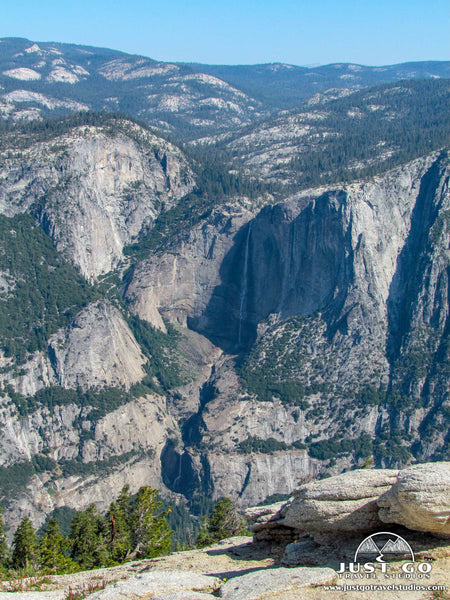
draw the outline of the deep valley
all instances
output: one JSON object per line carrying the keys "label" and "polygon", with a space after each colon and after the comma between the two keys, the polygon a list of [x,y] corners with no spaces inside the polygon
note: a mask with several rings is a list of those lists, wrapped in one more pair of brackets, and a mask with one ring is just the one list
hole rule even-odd
{"label": "deep valley", "polygon": [[0,369],[0,501],[11,529],[27,514],[40,526],[57,510],[85,508],[94,501],[104,511],[126,483],[134,494],[144,484],[159,489],[164,499],[184,507],[196,521],[218,498],[231,497],[241,508],[287,497],[299,482],[361,467],[398,468],[417,462],[449,460],[450,302],[449,63],[420,63],[379,69],[336,64],[310,71],[324,83],[307,87],[300,68],[234,68],[163,63],[102,49],[3,38],[0,45]]}

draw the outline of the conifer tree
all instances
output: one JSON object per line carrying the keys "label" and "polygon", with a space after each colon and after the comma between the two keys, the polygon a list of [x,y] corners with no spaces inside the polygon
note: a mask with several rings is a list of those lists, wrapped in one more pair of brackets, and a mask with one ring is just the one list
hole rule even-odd
{"label": "conifer tree", "polygon": [[209,529],[209,518],[206,514],[202,519],[199,532],[197,537],[196,544],[197,548],[202,548],[212,544],[216,541],[213,537]]}
{"label": "conifer tree", "polygon": [[72,544],[71,557],[84,569],[90,569],[99,566],[107,566],[110,562],[105,542],[105,524],[96,506],[92,504],[84,511],[79,511],[72,520],[71,527],[70,540]]}
{"label": "conifer tree", "polygon": [[26,569],[36,566],[37,552],[37,537],[31,521],[28,517],[24,517],[18,527],[14,535],[13,541],[12,562],[13,568],[22,569]]}
{"label": "conifer tree", "polygon": [[245,518],[238,512],[236,507],[230,498],[225,498],[215,503],[210,516],[203,519],[201,529],[198,536],[196,546],[203,547],[229,537],[240,535],[246,535],[248,532],[247,524]]}
{"label": "conifer tree", "polygon": [[102,530],[98,533],[97,544],[94,555],[95,557],[95,566],[101,567],[110,566],[114,564],[111,558],[107,543],[105,531],[105,525],[103,522],[102,526]]}
{"label": "conifer tree", "polygon": [[112,502],[109,508],[106,518],[109,530],[108,541],[108,547],[112,560],[116,562],[124,562],[132,552],[132,543],[133,539],[132,530],[132,518],[133,508],[131,502],[131,497],[128,484],[122,488],[117,500]]}
{"label": "conifer tree", "polygon": [[133,545],[133,550],[128,559],[141,558],[151,558],[164,555],[169,553],[171,548],[171,537],[173,533],[168,524],[166,518],[170,511],[170,507],[164,511],[159,512],[163,503],[157,500],[158,491],[147,486],[140,488],[137,495],[132,517]]}
{"label": "conifer tree", "polygon": [[39,556],[41,568],[46,572],[55,574],[66,573],[74,570],[76,565],[66,554],[66,552],[70,546],[70,542],[67,538],[62,536],[58,520],[54,518],[48,522],[44,535],[39,544]]}
{"label": "conifer tree", "polygon": [[7,567],[9,558],[9,551],[7,543],[6,536],[5,526],[3,518],[3,510],[0,506],[0,570]]}

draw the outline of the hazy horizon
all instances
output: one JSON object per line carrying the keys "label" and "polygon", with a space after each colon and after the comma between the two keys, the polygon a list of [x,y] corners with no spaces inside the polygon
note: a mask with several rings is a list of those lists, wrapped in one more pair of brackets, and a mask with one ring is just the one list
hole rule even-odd
{"label": "hazy horizon", "polygon": [[38,4],[27,0],[17,0],[3,10],[0,37],[20,37],[42,42],[49,41],[103,47],[148,57],[161,61],[227,65],[249,65],[279,63],[306,67],[340,63],[352,63],[367,66],[383,66],[407,62],[438,61],[450,60],[450,11],[447,0],[431,0],[425,4],[422,0],[399,0],[394,3],[382,0],[376,3],[362,3],[355,0],[320,0],[314,3],[309,1],[275,0],[233,0],[220,4],[212,4],[204,0],[195,0],[187,7],[179,0],[168,0],[163,4],[154,1],[130,0],[126,3],[102,0],[91,2],[80,0],[75,4],[61,6],[56,0],[48,0]]}

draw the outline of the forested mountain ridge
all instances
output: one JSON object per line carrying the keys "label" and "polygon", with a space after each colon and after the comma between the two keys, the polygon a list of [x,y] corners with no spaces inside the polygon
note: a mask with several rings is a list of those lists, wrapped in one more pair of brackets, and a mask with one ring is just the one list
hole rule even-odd
{"label": "forested mountain ridge", "polygon": [[293,190],[343,181],[356,180],[376,174],[449,144],[450,140],[448,109],[450,98],[450,79],[405,81],[371,87],[340,98],[327,98],[303,108],[285,112],[281,116],[214,138],[201,140],[202,144],[215,146],[226,152],[240,169],[248,175],[287,185]]}
{"label": "forested mountain ridge", "polygon": [[[164,138],[160,130],[171,131],[171,138],[189,139],[186,113],[156,129],[118,113],[81,110],[57,119],[41,118],[49,113],[27,108],[38,120],[18,119],[23,101],[5,102],[10,116],[0,126],[0,376],[1,382],[0,501],[12,526],[27,514],[39,525],[58,508],[85,508],[93,500],[104,510],[125,484],[134,492],[148,484],[198,516],[210,500],[229,495],[243,507],[292,490],[298,479],[367,464],[396,467],[411,461],[448,458],[449,280],[449,158],[448,79],[429,79],[379,85],[335,99],[333,91],[308,106],[239,127],[254,118],[227,123],[225,112],[214,126],[196,129],[203,138],[179,145]],[[79,55],[96,67],[96,77],[125,86],[141,78],[171,87],[165,65],[104,51],[98,61],[89,48],[60,46],[9,40],[11,59],[2,72],[2,94],[9,94],[14,86],[53,86],[52,77],[78,77],[52,88],[64,95],[90,77],[77,68]],[[208,78],[207,85],[250,102],[242,91]],[[105,61],[114,65],[103,75]]]}
{"label": "forested mountain ridge", "polygon": [[173,135],[178,139],[198,136],[197,132],[214,133],[252,122],[267,113],[259,102],[218,78],[181,65],[161,62],[112,50],[67,44],[49,43],[37,44],[25,39],[5,38],[0,41],[0,112],[4,118],[32,119],[41,116],[56,116],[79,110],[118,111],[142,120],[164,133]]}
{"label": "forested mountain ridge", "polygon": [[320,100],[323,93],[333,89],[333,94],[348,94],[350,90],[355,90],[383,83],[391,83],[399,80],[441,78],[450,78],[450,66],[448,62],[429,61],[427,62],[415,62],[374,67],[355,64],[338,63],[313,67],[304,67],[279,63],[245,66],[190,64],[193,68],[220,78],[248,94],[278,109],[288,109],[298,106],[301,102],[308,101],[316,102]]}
{"label": "forested mountain ridge", "polygon": [[310,68],[276,64],[232,67],[162,62],[109,49],[71,44],[36,42],[20,38],[1,38],[0,43],[0,114],[7,119],[33,119],[39,117],[57,116],[80,110],[98,110],[118,111],[140,119],[175,140],[192,140],[229,131],[261,120],[282,110],[300,106],[309,100],[320,101],[321,94],[337,96],[380,83],[388,83],[404,79],[450,78],[449,62],[408,63],[381,67],[368,67],[350,64],[339,64]]}

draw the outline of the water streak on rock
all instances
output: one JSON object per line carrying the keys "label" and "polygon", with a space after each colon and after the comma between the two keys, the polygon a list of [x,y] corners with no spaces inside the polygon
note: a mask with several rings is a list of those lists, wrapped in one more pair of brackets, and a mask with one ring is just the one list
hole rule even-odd
{"label": "water streak on rock", "polygon": [[242,339],[242,324],[244,316],[247,295],[248,287],[248,272],[249,252],[249,248],[252,225],[251,221],[249,224],[246,241],[243,272],[242,279],[240,297],[239,321],[238,334],[238,344],[241,345]]}

